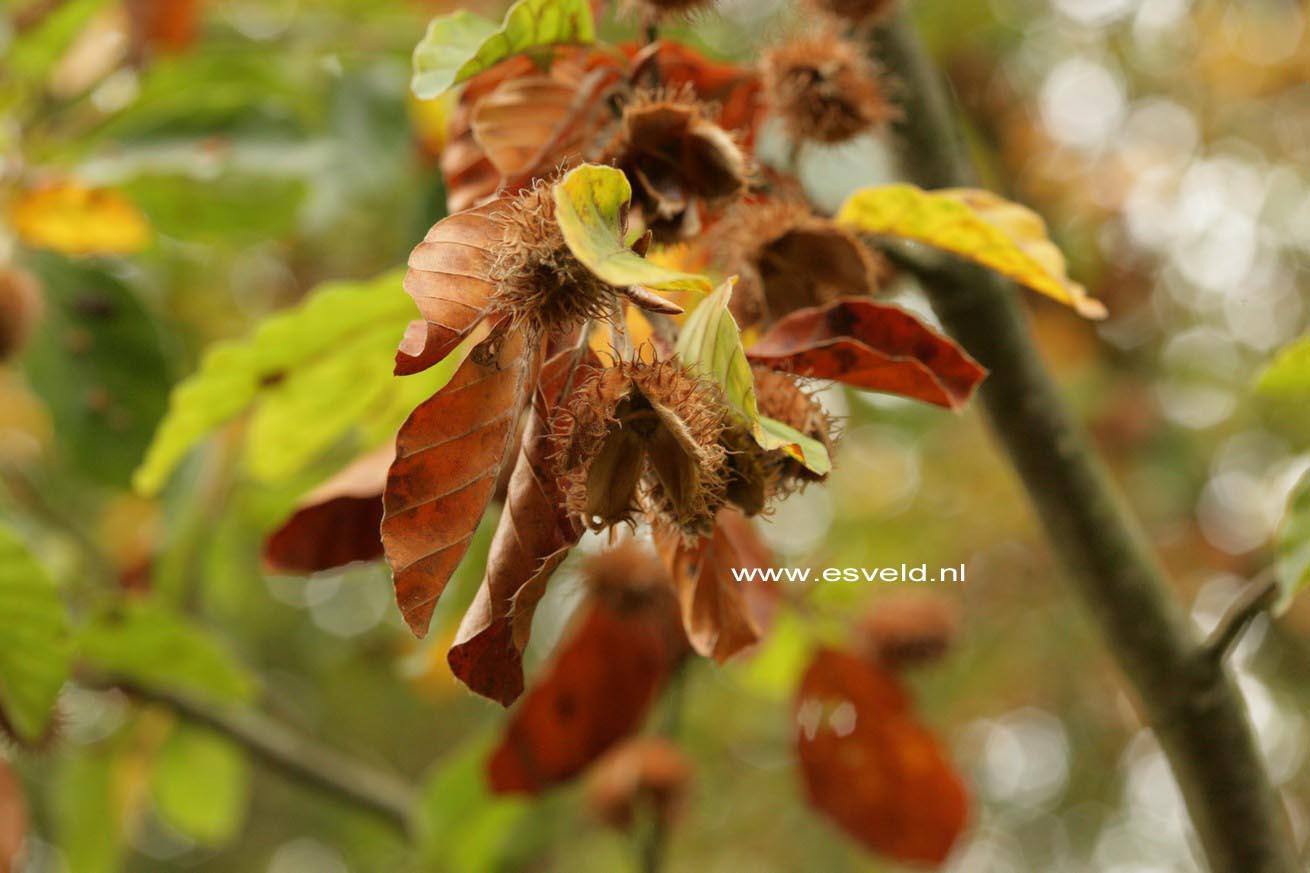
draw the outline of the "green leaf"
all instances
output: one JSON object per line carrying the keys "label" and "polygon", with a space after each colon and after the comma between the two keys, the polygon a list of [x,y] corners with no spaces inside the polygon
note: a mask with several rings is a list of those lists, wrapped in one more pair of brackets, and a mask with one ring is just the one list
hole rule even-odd
{"label": "green leaf", "polygon": [[585,164],[570,171],[554,188],[557,221],[569,248],[578,259],[605,282],[620,287],[635,285],[657,290],[684,290],[708,292],[714,287],[706,277],[667,269],[641,257],[624,243],[623,216],[632,194],[630,183],[622,171],[611,167]]}
{"label": "green leaf", "polygon": [[727,306],[736,280],[735,276],[723,284],[696,307],[684,324],[677,343],[676,352],[684,363],[720,385],[728,402],[747,424],[758,444],[767,450],[782,450],[819,475],[826,475],[831,469],[831,462],[826,449],[821,443],[777,421],[760,415],[753,374],[742,344],[740,332]]}
{"label": "green leaf", "polygon": [[176,692],[223,702],[250,702],[258,688],[255,680],[228,652],[220,643],[203,629],[161,604],[145,600],[133,600],[93,620],[81,629],[77,637],[80,656],[91,666],[111,678],[165,691]]}
{"label": "green leaf", "polygon": [[64,869],[81,873],[113,873],[120,869],[123,852],[123,814],[116,796],[117,759],[101,749],[75,747],[59,757],[51,792],[54,836],[63,855]]}
{"label": "green leaf", "polygon": [[185,454],[216,428],[254,406],[244,457],[252,476],[265,482],[285,479],[304,469],[347,434],[359,430],[378,441],[394,434],[413,407],[444,385],[459,363],[455,359],[424,373],[400,380],[392,375],[395,348],[414,314],[412,299],[401,288],[403,273],[396,271],[364,283],[333,283],[322,287],[303,304],[267,319],[249,339],[217,343],[206,354],[198,371],[174,389],[168,411],[132,483],[143,494],[156,493]]}
{"label": "green leaf", "polygon": [[852,194],[839,210],[835,221],[859,232],[914,241],[955,254],[997,272],[1025,286],[1069,306],[1088,318],[1105,318],[1105,306],[1088,296],[1084,287],[1068,278],[1064,257],[1048,238],[1045,224],[1036,212],[979,189],[952,189],[930,192],[905,184],[865,188]]}
{"label": "green leaf", "polygon": [[13,531],[0,527],[0,695],[0,712],[22,741],[35,742],[45,734],[59,691],[70,674],[71,638],[65,606],[50,577]]}
{"label": "green leaf", "polygon": [[33,255],[30,262],[46,289],[47,315],[26,357],[26,372],[35,390],[49,406],[54,420],[56,439],[71,464],[97,480],[113,486],[125,485],[165,410],[171,369],[158,323],[128,286],[94,261],[77,261],[54,254]]}
{"label": "green leaf", "polygon": [[1310,470],[1298,482],[1291,493],[1285,516],[1276,537],[1276,551],[1275,568],[1280,591],[1280,597],[1274,611],[1279,614],[1287,609],[1296,595],[1310,585]]}
{"label": "green leaf", "polygon": [[414,50],[411,89],[420,99],[433,99],[448,89],[514,55],[559,44],[588,44],[594,41],[594,28],[589,0],[519,0],[508,11],[501,25],[462,9],[432,20],[423,39]]}
{"label": "green leaf", "polygon": [[457,871],[461,873],[485,873],[512,868],[506,857],[520,848],[506,837],[517,830],[529,817],[532,807],[526,800],[492,795],[487,786],[485,760],[489,750],[486,742],[476,741],[466,745],[440,764],[428,779],[415,828],[421,857],[434,869]]}
{"label": "green leaf", "polygon": [[1297,339],[1282,350],[1257,378],[1255,392],[1271,425],[1302,445],[1310,445],[1310,335]]}
{"label": "green leaf", "polygon": [[248,763],[241,749],[218,733],[181,723],[173,731],[160,751],[154,767],[152,782],[152,793],[156,809],[161,819],[181,833],[206,846],[217,847],[231,840],[238,832],[242,824],[250,794],[250,777]]}

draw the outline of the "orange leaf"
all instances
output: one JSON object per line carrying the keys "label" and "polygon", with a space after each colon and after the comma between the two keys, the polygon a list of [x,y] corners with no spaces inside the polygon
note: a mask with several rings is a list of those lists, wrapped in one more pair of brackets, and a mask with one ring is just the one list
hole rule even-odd
{"label": "orange leaf", "polygon": [[684,629],[693,648],[700,654],[722,663],[743,649],[759,641],[760,631],[747,599],[744,585],[733,576],[733,570],[762,565],[763,554],[750,532],[748,521],[744,532],[738,523],[739,513],[733,509],[720,510],[713,534],[689,543],[675,536],[669,538],[656,533],[659,550],[672,579],[680,605]]}
{"label": "orange leaf", "polygon": [[342,566],[357,561],[369,561],[383,556],[383,549],[379,529],[383,514],[382,496],[389,469],[395,458],[395,444],[388,444],[360,458],[304,497],[293,515],[266,539],[264,549],[265,562],[273,572],[310,573]]}
{"label": "orange leaf", "polygon": [[616,743],[638,731],[666,678],[676,654],[669,648],[669,635],[658,609],[620,611],[595,598],[581,607],[579,620],[553,656],[552,661],[512,715],[504,733],[487,764],[491,789],[498,793],[535,793],[576,776]]}
{"label": "orange leaf", "polygon": [[139,251],[148,245],[151,233],[146,220],[133,204],[121,194],[111,190],[86,186],[74,180],[63,180],[42,185],[24,192],[10,208],[10,220],[21,240],[27,245],[54,250],[69,255],[124,254]]}
{"label": "orange leaf", "polygon": [[550,461],[549,418],[563,391],[570,386],[581,356],[568,349],[554,357],[542,369],[540,388],[534,392],[532,408],[509,483],[505,504],[490,548],[484,581],[462,621],[447,658],[453,673],[474,691],[508,706],[523,692],[522,655],[529,638],[533,614],[551,574],[584,532],[578,520],[563,510],[564,499]]}
{"label": "orange leaf", "polygon": [[905,310],[859,298],[846,298],[821,307],[799,309],[776,323],[747,353],[749,361],[803,376],[835,380],[855,387],[898,394],[956,410],[966,404],[987,372],[950,339],[934,331]]}
{"label": "orange leaf", "polygon": [[509,332],[494,340],[500,347],[488,363],[476,350],[461,366],[449,383],[415,410],[401,428],[396,441],[397,456],[387,476],[381,532],[386,556],[392,568],[398,604],[413,633],[425,636],[435,604],[468,547],[480,519],[493,494],[499,472],[509,458],[518,419],[536,379],[538,357],[527,355],[523,333]]}
{"label": "orange leaf", "polygon": [[909,699],[893,674],[881,667],[834,649],[819,650],[802,678],[795,705],[798,756],[810,803],[869,849],[903,863],[942,865],[967,823],[969,804],[965,788],[937,739],[916,721]]}
{"label": "orange leaf", "polygon": [[408,375],[426,370],[450,354],[488,314],[496,285],[488,274],[496,258],[495,250],[502,237],[501,226],[492,216],[499,203],[494,201],[481,207],[450,215],[432,227],[423,241],[411,253],[403,287],[413,298],[424,320],[410,325],[397,353],[395,370],[398,375]]}

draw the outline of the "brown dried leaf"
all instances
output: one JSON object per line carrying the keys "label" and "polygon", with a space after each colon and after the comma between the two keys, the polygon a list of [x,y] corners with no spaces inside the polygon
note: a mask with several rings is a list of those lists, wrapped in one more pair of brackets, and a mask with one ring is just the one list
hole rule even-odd
{"label": "brown dried leaf", "polygon": [[869,849],[903,863],[942,865],[965,827],[970,809],[965,787],[938,740],[917,722],[909,699],[892,672],[842,651],[820,649],[802,678],[795,704],[798,756],[810,803]]}
{"label": "brown dried leaf", "polygon": [[658,548],[672,579],[680,605],[684,630],[691,645],[698,653],[722,663],[743,649],[760,641],[760,632],[741,583],[733,576],[733,569],[749,569],[761,559],[761,551],[746,540],[736,520],[740,515],[735,509],[720,510],[714,530],[710,535],[691,541],[656,530]]}
{"label": "brown dried leaf", "polygon": [[931,329],[905,310],[862,299],[843,299],[824,306],[798,310],[774,325],[746,354],[752,362],[807,377],[835,380],[859,388],[898,394],[952,409],[964,407],[987,372],[953,341]]}
{"label": "brown dried leaf", "polygon": [[487,764],[493,792],[533,794],[574,777],[615,744],[639,729],[665,680],[678,653],[670,649],[666,613],[656,608],[619,612],[598,599],[584,604],[573,630],[561,644],[547,668],[512,715],[501,740]]}
{"label": "brown dried leaf", "polygon": [[403,286],[414,300],[427,326],[413,322],[407,330],[396,357],[396,374],[407,375],[423,371],[442,360],[485,319],[491,308],[496,285],[490,274],[503,233],[503,226],[491,215],[499,206],[499,200],[485,205],[448,216],[430,229],[424,240],[411,253]]}
{"label": "brown dried leaf", "polygon": [[580,522],[563,509],[564,499],[550,461],[549,418],[562,393],[570,387],[581,357],[571,350],[562,352],[544,366],[509,485],[505,505],[492,542],[483,583],[463,619],[447,658],[453,673],[472,690],[508,706],[523,692],[522,656],[529,639],[533,613],[544,592],[550,576],[584,532]]}
{"label": "brown dried leaf", "polygon": [[508,460],[518,418],[536,382],[538,357],[527,353],[524,334],[512,331],[500,337],[498,354],[488,363],[476,352],[460,366],[450,383],[417,408],[401,428],[396,441],[397,457],[387,477],[381,533],[387,559],[392,568],[398,603],[411,629],[419,638],[425,635],[437,600],[462,557],[494,491],[500,469]]}
{"label": "brown dried leaf", "polygon": [[388,471],[395,458],[395,444],[387,444],[357,460],[302,498],[296,511],[265,540],[264,561],[273,572],[312,573],[345,565],[357,561],[371,561],[384,555],[379,529],[383,516],[382,495],[386,484]]}

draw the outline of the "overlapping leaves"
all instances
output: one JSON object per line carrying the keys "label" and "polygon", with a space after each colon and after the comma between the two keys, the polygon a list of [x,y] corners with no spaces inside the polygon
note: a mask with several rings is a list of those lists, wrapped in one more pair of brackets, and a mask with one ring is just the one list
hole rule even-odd
{"label": "overlapping leaves", "polygon": [[463,9],[432,19],[426,34],[414,51],[412,89],[419,98],[429,99],[516,54],[546,49],[554,45],[588,43],[594,40],[594,28],[589,0],[519,0],[506,14],[501,25]]}

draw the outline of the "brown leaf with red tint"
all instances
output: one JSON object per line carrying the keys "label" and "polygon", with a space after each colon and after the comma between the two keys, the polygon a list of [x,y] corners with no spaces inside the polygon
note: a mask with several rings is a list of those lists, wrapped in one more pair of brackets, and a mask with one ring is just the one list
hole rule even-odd
{"label": "brown leaf with red tint", "polygon": [[462,621],[447,658],[453,673],[472,690],[508,706],[523,692],[522,656],[529,639],[533,612],[545,591],[547,580],[584,531],[579,521],[563,509],[564,498],[550,462],[549,419],[562,393],[571,388],[574,375],[583,357],[570,349],[555,356],[543,368],[509,485],[504,507],[490,548],[484,580]]}
{"label": "brown leaf with red tint", "polygon": [[738,522],[741,513],[731,508],[720,510],[713,533],[692,541],[656,529],[656,540],[659,551],[672,578],[688,640],[697,653],[722,663],[743,649],[759,641],[760,631],[746,594],[745,585],[734,577],[733,570],[768,566],[759,562],[765,558],[744,516],[745,530]]}
{"label": "brown leaf with red tint", "polygon": [[20,868],[18,864],[30,825],[22,786],[13,770],[4,761],[0,759],[0,873],[13,873]]}
{"label": "brown leaf with red tint", "polygon": [[311,573],[342,566],[357,561],[370,561],[383,556],[383,548],[379,530],[383,515],[383,494],[389,469],[395,458],[395,444],[388,444],[358,459],[302,498],[296,511],[266,539],[264,549],[265,564],[274,572],[295,573]]}
{"label": "brown leaf with red tint", "polygon": [[525,336],[519,332],[509,332],[494,341],[500,346],[489,361],[476,350],[461,366],[449,383],[416,409],[402,427],[396,439],[397,456],[387,476],[381,532],[386,557],[392,568],[398,604],[413,633],[425,636],[437,600],[463,556],[492,495],[499,472],[509,458],[518,418],[535,384],[539,357],[527,353]]}
{"label": "brown leaf with red tint", "polygon": [[942,865],[966,826],[970,806],[964,785],[937,739],[916,721],[908,696],[890,671],[843,652],[824,648],[818,651],[802,678],[795,702],[798,758],[810,803],[869,849],[903,863]]}
{"label": "brown leaf with red tint", "polygon": [[496,793],[535,793],[576,776],[613,745],[638,731],[667,677],[677,654],[669,645],[669,616],[656,602],[636,610],[618,610],[597,597],[583,604],[575,625],[555,653],[552,660],[513,714],[488,763],[489,782]]}
{"label": "brown leaf with red tint", "polygon": [[498,200],[485,205],[449,216],[431,227],[424,240],[410,254],[404,287],[414,300],[426,324],[414,322],[407,330],[396,356],[396,374],[407,375],[423,371],[443,359],[486,318],[491,308],[496,285],[490,274],[503,233],[502,225],[491,215],[501,205]]}
{"label": "brown leaf with red tint", "polygon": [[827,305],[799,310],[776,323],[746,354],[752,362],[803,376],[839,381],[853,387],[902,395],[955,410],[965,405],[987,372],[953,341],[936,332],[902,309],[855,298],[839,300]]}
{"label": "brown leaf with red tint", "polygon": [[453,213],[481,204],[494,195],[500,183],[500,174],[474,136],[472,125],[473,114],[479,101],[507,80],[536,72],[537,66],[525,55],[517,55],[475,76],[466,84],[448,124],[447,143],[440,156],[440,167],[445,181],[448,210]]}

